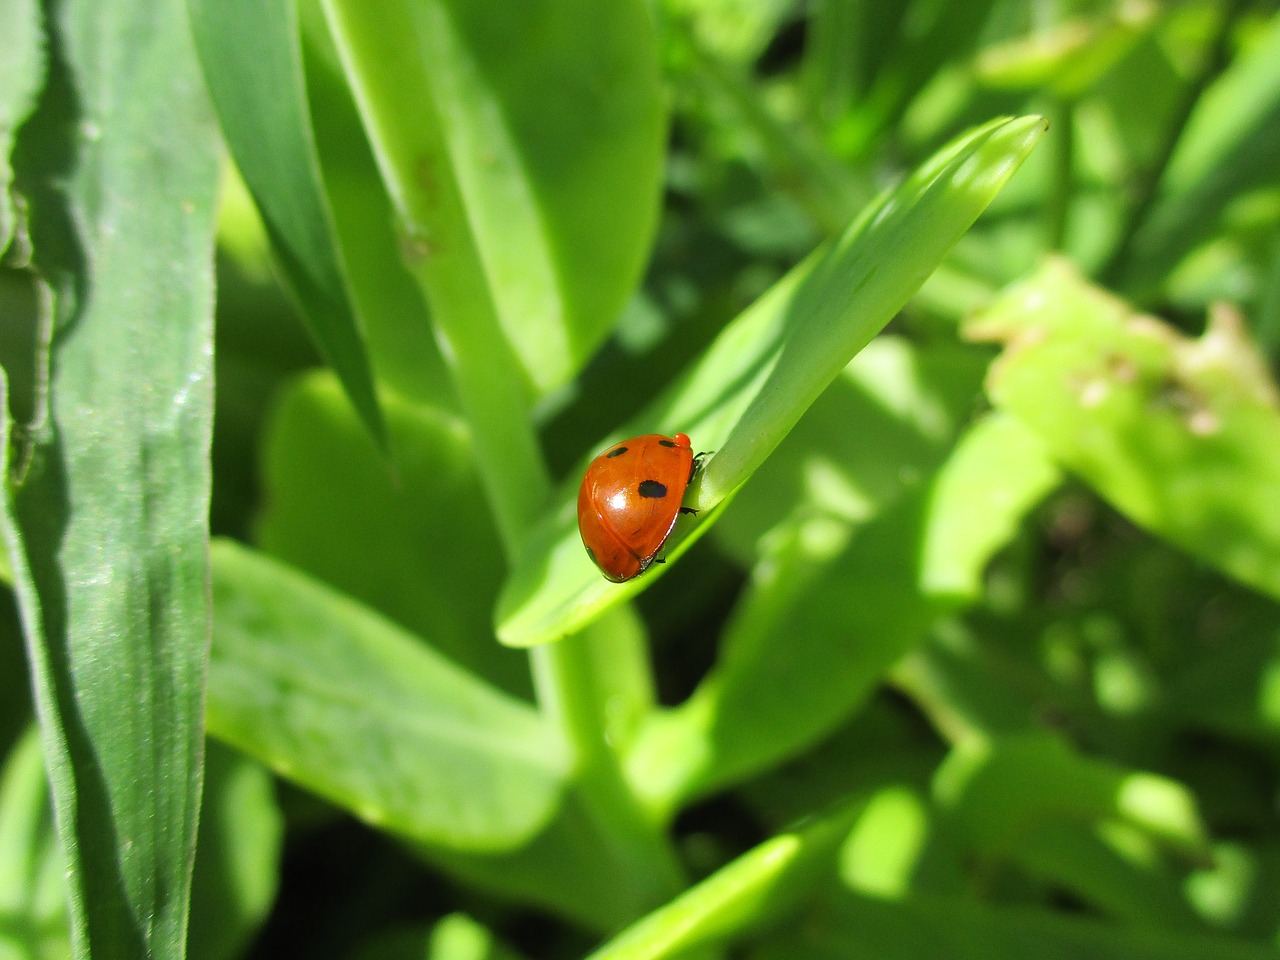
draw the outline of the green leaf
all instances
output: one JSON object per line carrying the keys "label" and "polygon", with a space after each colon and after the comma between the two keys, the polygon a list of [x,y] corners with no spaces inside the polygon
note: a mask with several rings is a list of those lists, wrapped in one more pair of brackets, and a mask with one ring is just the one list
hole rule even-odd
{"label": "green leaf", "polygon": [[1215,311],[1203,337],[1191,341],[1150,317],[1133,315],[1125,304],[1082,280],[1066,263],[1053,262],[1035,276],[1015,286],[968,327],[971,335],[1008,344],[987,385],[992,401],[1036,432],[1060,464],[1077,474],[1133,521],[1272,597],[1280,597],[1280,516],[1274,492],[1280,488],[1280,403],[1266,367],[1232,312]]}
{"label": "green leaf", "polygon": [[920,584],[926,594],[969,602],[978,602],[984,591],[983,576],[990,558],[1013,539],[1025,515],[1059,485],[1063,476],[1040,439],[1014,418],[995,412],[978,419],[959,442],[933,486],[929,508],[930,519],[921,549]]}
{"label": "green leaf", "polygon": [[[663,811],[692,795],[704,794],[783,760],[817,741],[862,704],[894,663],[919,642],[939,616],[980,595],[973,589],[993,554],[1011,538],[1022,518],[1057,476],[1019,427],[979,420],[927,484],[917,484],[874,518],[855,527],[843,510],[863,505],[851,492],[857,480],[876,476],[857,465],[841,475],[837,463],[822,481],[814,478],[808,497],[798,496],[795,515],[763,541],[763,555],[723,634],[720,660],[685,705],[654,717],[628,760],[628,774],[636,789]],[[933,468],[927,458],[889,443],[881,453],[889,467],[908,471]],[[944,419],[934,404],[916,404],[910,413],[937,428]],[[1013,459],[1022,455],[1027,462],[996,476]],[[807,452],[811,462],[820,458],[821,450]],[[858,421],[847,422],[858,435]]]}
{"label": "green leaf", "polygon": [[356,310],[363,323],[371,362],[379,388],[390,388],[406,398],[449,409],[456,408],[457,402],[422,292],[405,266],[401,236],[396,233],[395,211],[379,177],[378,170],[317,3],[307,0],[299,10],[303,16],[304,56],[313,128],[327,195]]}
{"label": "green leaf", "polygon": [[189,958],[193,960],[232,960],[242,955],[274,903],[279,876],[284,826],[276,800],[274,779],[264,767],[211,740],[206,747],[205,789],[193,878]]}
{"label": "green leaf", "polygon": [[296,9],[293,0],[188,0],[192,29],[207,84],[232,155],[259,208],[285,278],[300,305],[302,316],[323,356],[338,374],[370,433],[383,445],[385,438],[361,325],[351,302],[321,178],[306,97]]}
{"label": "green leaf", "polygon": [[1085,957],[1095,960],[1275,960],[1274,947],[1220,937],[1173,933],[1158,929],[1127,929],[1061,913],[1019,908],[993,908],[965,900],[924,899],[900,901],[850,895],[834,900],[820,916],[806,917],[802,927],[782,933],[751,954],[752,960],[838,960],[842,958],[871,956],[884,960],[917,960],[921,957],[945,957],[951,960],[1078,960]]}
{"label": "green leaf", "polygon": [[1158,9],[1154,4],[1136,3],[1104,10],[1092,18],[1079,17],[1063,20],[1050,27],[983,49],[974,62],[976,77],[981,83],[998,89],[1031,90],[1046,88],[1056,97],[1071,99],[1082,97],[1157,24]]}
{"label": "green leaf", "polygon": [[483,890],[500,899],[534,906],[570,921],[580,927],[605,934],[616,930],[666,899],[647,876],[642,863],[637,863],[636,851],[618,842],[615,824],[583,800],[580,790],[567,791],[554,820],[522,847],[500,854],[457,853],[434,847],[420,851],[425,859],[469,886]]}
{"label": "green leaf", "polygon": [[697,947],[717,944],[788,916],[824,873],[832,870],[837,847],[847,834],[853,818],[843,811],[813,822],[803,829],[778,835],[760,844],[664,906],[655,910],[592,953],[587,960],[652,960],[680,956]]}
{"label": "green leaf", "polygon": [[42,19],[38,0],[0,0],[0,22],[5,25],[5,54],[0,60],[0,257],[6,252],[13,237],[15,226],[15,213],[9,191],[14,178],[10,158],[16,132],[35,106],[36,99],[44,80],[44,57]]}
{"label": "green leaf", "polygon": [[918,345],[905,338],[886,334],[873,339],[824,391],[737,496],[734,507],[715,528],[715,540],[747,568],[757,561],[762,537],[805,512],[841,519],[852,528],[873,518],[934,473],[949,453],[963,422],[971,415],[990,358],[987,350],[952,342]]}
{"label": "green leaf", "polygon": [[15,745],[0,772],[0,957],[27,958],[70,957],[64,877],[66,862],[54,831],[53,814],[37,730],[33,727]]}
{"label": "green leaf", "polygon": [[202,682],[208,638],[207,529],[210,478],[213,205],[217,171],[214,131],[181,4],[148,0],[89,0],[58,4],[48,24],[51,78],[40,108],[21,130],[15,164],[19,188],[30,200],[34,266],[52,289],[54,308],[48,408],[33,436],[32,461],[19,483],[6,472],[0,518],[20,603],[60,838],[67,852],[72,938],[78,956],[182,958],[199,799],[203,728]]}
{"label": "green leaf", "polygon": [[421,641],[356,602],[263,555],[223,540],[213,545],[214,642],[210,667],[208,718],[210,732],[372,824],[409,837],[456,849],[498,851],[523,844],[547,822],[557,805],[566,770],[566,750],[537,712],[454,666]]}
{"label": "green leaf", "polygon": [[1200,244],[1219,233],[1235,199],[1256,188],[1274,192],[1280,167],[1280,16],[1272,15],[1264,30],[1205,91],[1188,120],[1160,183],[1154,205],[1132,239],[1132,250],[1124,251],[1126,270],[1121,273],[1122,288],[1144,298],[1165,281],[1178,262]]}
{"label": "green leaf", "polygon": [[[716,450],[686,500],[705,514],[679,526],[667,549],[668,561],[677,558],[716,516],[716,511],[752,475],[847,363],[899,309],[1012,174],[1045,129],[1043,119],[1032,117],[993,122],[952,144],[860,216],[841,239],[807,260],[736,319],[675,386],[635,420],[640,430],[687,431],[699,448]],[[575,632],[609,606],[633,596],[652,580],[652,574],[618,587],[603,580],[583,552],[574,520],[575,483],[561,491],[554,512],[532,535],[503,592],[498,609],[499,639],[512,646],[528,646],[552,641]]]}
{"label": "green leaf", "polygon": [[986,858],[1012,862],[1112,914],[1131,921],[1174,927],[1196,927],[1199,923],[1180,889],[1180,874],[1161,858],[1164,851],[1207,861],[1208,840],[1191,791],[1178,782],[1150,773],[1130,771],[1105,761],[1078,755],[1058,738],[1036,731],[990,741],[964,741],[938,770],[934,791],[940,805],[947,809],[965,845]]}
{"label": "green leaf", "polygon": [[502,550],[473,462],[472,445],[465,424],[452,415],[387,394],[381,399],[395,468],[383,461],[333,377],[317,372],[289,386],[266,428],[263,483],[268,497],[257,527],[258,542],[267,551],[372,607],[430,642],[453,661],[517,695],[530,695],[528,658],[493,642],[491,612],[504,569]]}
{"label": "green leaf", "polygon": [[[444,0],[387,3],[376,9],[348,0],[327,0],[325,5],[404,232],[413,261],[475,258],[500,328],[519,358],[519,368],[540,393],[571,379],[613,325],[641,275],[656,224],[666,129],[656,38],[650,12],[643,0],[541,0],[517,4]],[[440,285],[432,285],[432,307],[454,340],[457,330],[447,313],[477,310],[477,305],[452,301]],[[464,215],[454,217],[444,196],[456,191]]]}

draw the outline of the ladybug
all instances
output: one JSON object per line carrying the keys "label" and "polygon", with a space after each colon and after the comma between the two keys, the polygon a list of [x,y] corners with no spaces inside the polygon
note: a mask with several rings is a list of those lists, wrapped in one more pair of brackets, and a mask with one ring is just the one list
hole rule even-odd
{"label": "ladybug", "polygon": [[682,506],[683,496],[699,465],[702,455],[694,456],[689,437],[681,432],[671,436],[648,434],[616,443],[594,459],[587,468],[579,492],[577,509],[580,534],[587,552],[606,578],[614,582],[625,582],[645,571],[657,558],[680,514],[697,512]]}

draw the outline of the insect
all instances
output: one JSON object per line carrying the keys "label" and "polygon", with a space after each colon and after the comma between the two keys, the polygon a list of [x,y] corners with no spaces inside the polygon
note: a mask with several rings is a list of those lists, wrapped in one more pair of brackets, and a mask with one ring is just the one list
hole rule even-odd
{"label": "insect", "polygon": [[588,554],[608,580],[619,582],[630,580],[646,570],[657,559],[680,514],[697,512],[682,506],[683,496],[701,461],[702,455],[694,456],[688,435],[677,433],[673,436],[647,434],[616,443],[593,460],[585,472],[578,498],[579,531]]}

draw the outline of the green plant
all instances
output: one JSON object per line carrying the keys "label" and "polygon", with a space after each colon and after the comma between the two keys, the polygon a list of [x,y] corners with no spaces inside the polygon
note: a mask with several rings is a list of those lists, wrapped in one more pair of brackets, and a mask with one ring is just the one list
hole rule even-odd
{"label": "green plant", "polygon": [[[0,65],[0,268],[5,570],[14,600],[0,644],[0,955],[479,957],[1270,957],[1277,936],[1274,675],[1280,626],[1280,407],[1270,370],[1280,338],[1280,16],[1263,3],[1067,3],[1049,14],[1011,2],[872,4],[859,2],[354,0],[0,0],[10,50]],[[572,508],[583,464],[612,438],[680,429],[709,454],[661,565],[623,586],[602,580],[580,546]]]}

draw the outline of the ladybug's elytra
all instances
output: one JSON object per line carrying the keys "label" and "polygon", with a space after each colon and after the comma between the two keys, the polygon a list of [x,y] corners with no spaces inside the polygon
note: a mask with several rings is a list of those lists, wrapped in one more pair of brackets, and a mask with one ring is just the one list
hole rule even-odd
{"label": "ladybug's elytra", "polygon": [[594,459],[586,470],[578,496],[578,518],[581,537],[589,555],[607,579],[616,582],[628,581],[646,570],[655,560],[682,512],[696,512],[682,506],[683,496],[699,464],[687,435],[679,432],[673,436],[649,434],[616,443]]}

